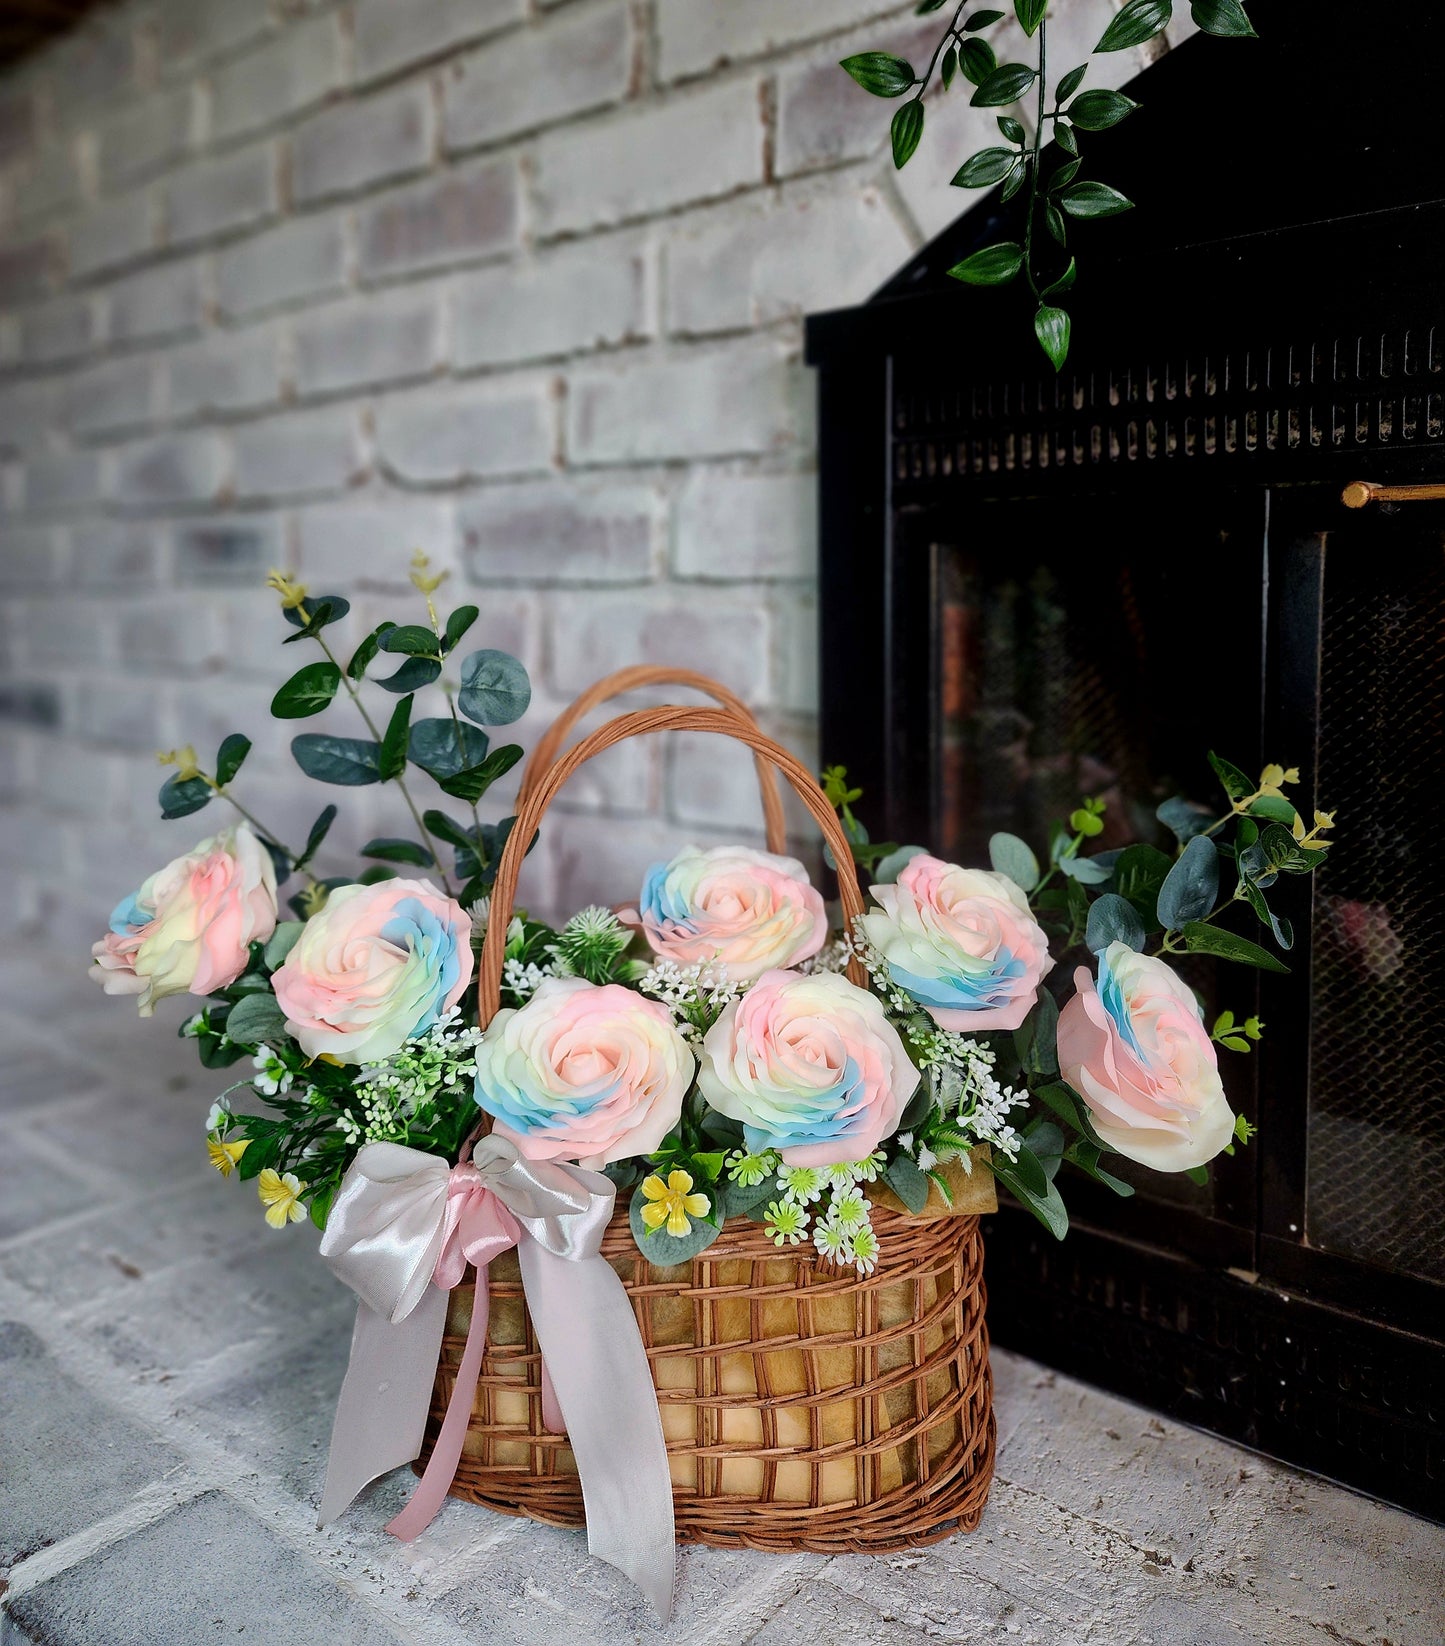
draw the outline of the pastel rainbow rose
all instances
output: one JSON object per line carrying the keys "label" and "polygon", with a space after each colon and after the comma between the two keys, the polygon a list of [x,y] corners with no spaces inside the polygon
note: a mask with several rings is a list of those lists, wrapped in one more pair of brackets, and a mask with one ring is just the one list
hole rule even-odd
{"label": "pastel rainbow rose", "polygon": [[233,983],[247,967],[250,943],[269,939],[277,924],[276,879],[272,858],[248,825],[242,823],[208,838],[152,875],[112,912],[108,934],[91,948],[95,963],[88,973],[111,995],[136,995],[140,1017],[151,1016],[157,1000],[184,992],[204,997]]}
{"label": "pastel rainbow rose", "polygon": [[1205,1164],[1221,1152],[1234,1134],[1235,1118],[1225,1098],[1214,1049],[1192,992],[1166,963],[1114,942],[1099,955],[1097,986],[1087,967],[1076,971],[1077,994],[1062,1008],[1056,1034],[1062,1076],[1084,1100],[1099,1138],[1127,1157],[1162,1172],[1180,1172]]}
{"label": "pastel rainbow rose", "polygon": [[621,985],[596,985],[579,978],[547,978],[521,1008],[498,1011],[476,1051],[475,1102],[493,1118],[493,1132],[510,1140],[526,1159],[570,1161],[595,1170],[615,1160],[655,1151],[677,1123],[697,1063],[665,1007]]}
{"label": "pastel rainbow rose", "polygon": [[287,1027],[309,1058],[329,1056],[343,1063],[368,1063],[387,1058],[457,1005],[472,977],[471,921],[459,905],[427,881],[397,878],[373,884],[334,888],[321,910],[307,921],[284,963],[274,974],[271,987],[287,1019]]}
{"label": "pastel rainbow rose", "polygon": [[827,920],[822,897],[810,884],[805,866],[795,859],[741,847],[725,846],[705,850],[694,846],[647,872],[638,910],[645,938],[656,955],[684,967],[700,963],[724,966],[731,981],[750,982],[771,968],[793,965],[818,953],[827,937]]}
{"label": "pastel rainbow rose", "polygon": [[875,885],[871,892],[879,907],[860,917],[866,936],[887,962],[892,980],[922,1005],[942,1029],[960,1032],[1018,1029],[1035,1003],[1040,982],[1052,967],[1046,936],[1031,913],[1025,893],[1011,880],[995,871],[967,869],[923,853],[910,859],[894,885]]}
{"label": "pastel rainbow rose", "polygon": [[727,1006],[703,1041],[698,1087],[710,1107],[742,1123],[749,1153],[775,1148],[788,1166],[821,1166],[864,1158],[894,1131],[921,1078],[877,997],[836,973],[801,974],[777,968],[762,975],[747,993]]}

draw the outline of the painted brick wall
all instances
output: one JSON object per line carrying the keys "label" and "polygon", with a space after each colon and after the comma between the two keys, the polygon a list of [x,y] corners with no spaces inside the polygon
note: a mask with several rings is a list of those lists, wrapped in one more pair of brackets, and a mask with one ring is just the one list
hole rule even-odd
{"label": "painted brick wall", "polygon": [[[853,88],[835,65],[848,52],[881,45],[916,56],[939,25],[882,0],[126,0],[0,80],[0,784],[7,919],[80,935],[164,856],[188,846],[207,818],[159,824],[153,751],[192,740],[205,757],[231,728],[256,739],[244,788],[273,828],[296,839],[326,795],[296,775],[266,703],[289,664],[261,578],[273,564],[354,594],[357,624],[397,609],[412,549],[454,569],[448,592],[483,606],[476,639],[522,656],[537,687],[523,740],[597,674],[645,658],[712,670],[756,705],[768,729],[807,750],[816,706],[814,392],[800,355],[802,313],[861,300],[966,203],[945,186],[958,161],[994,129],[958,92],[934,111],[922,153],[900,177],[886,155],[887,108]],[[757,806],[743,752],[685,740],[616,751],[579,777],[525,883],[538,908],[628,893],[643,863],[682,840],[752,830]],[[344,791],[339,845],[401,828],[403,816],[388,791]],[[1111,0],[1059,0],[1056,52],[1087,51]],[[1132,52],[1103,60],[1090,84],[1123,81],[1141,65]],[[1011,21],[994,30],[998,52],[1019,46]]]}

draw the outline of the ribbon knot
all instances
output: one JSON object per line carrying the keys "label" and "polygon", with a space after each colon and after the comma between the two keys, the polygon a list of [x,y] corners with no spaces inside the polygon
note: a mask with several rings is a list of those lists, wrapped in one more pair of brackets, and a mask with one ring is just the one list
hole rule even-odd
{"label": "ribbon knot", "polygon": [[675,1535],[667,1458],[650,1370],[627,1293],[600,1251],[616,1193],[607,1178],[577,1166],[524,1160],[512,1143],[491,1135],[477,1143],[472,1160],[452,1167],[442,1158],[394,1144],[369,1143],[359,1151],[330,1210],[320,1254],[359,1299],[350,1363],[338,1402],[319,1525],[336,1518],[371,1479],[418,1456],[445,1325],[447,1294],[473,1264],[477,1277],[471,1324],[443,1423],[417,1491],[386,1530],[409,1541],[434,1519],[456,1472],[473,1407],[487,1341],[489,1263],[515,1246],[530,1314],[542,1353],[542,1410],[547,1428],[568,1432],[583,1490],[590,1551],[632,1577],[667,1621],[671,1607]]}

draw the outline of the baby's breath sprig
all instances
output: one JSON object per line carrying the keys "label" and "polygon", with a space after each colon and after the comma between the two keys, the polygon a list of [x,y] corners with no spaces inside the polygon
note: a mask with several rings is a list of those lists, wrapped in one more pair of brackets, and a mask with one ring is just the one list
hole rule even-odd
{"label": "baby's breath sprig", "polygon": [[684,968],[671,961],[658,960],[636,982],[640,991],[657,999],[669,1008],[684,1038],[694,1043],[700,1042],[728,1005],[745,991],[747,984],[730,978],[725,966],[699,962]]}

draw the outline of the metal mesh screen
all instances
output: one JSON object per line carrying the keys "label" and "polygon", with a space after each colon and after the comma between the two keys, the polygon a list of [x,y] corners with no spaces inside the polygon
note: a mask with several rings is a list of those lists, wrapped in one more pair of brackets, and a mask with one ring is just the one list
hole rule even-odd
{"label": "metal mesh screen", "polygon": [[1434,1280],[1445,1280],[1445,955],[1445,892],[1442,888],[1442,717],[1445,713],[1445,561],[1439,532],[1404,532],[1387,541],[1329,541],[1324,585],[1318,791],[1321,804],[1338,811],[1337,848],[1317,877],[1312,966],[1312,1043],[1306,1223],[1312,1245]]}

